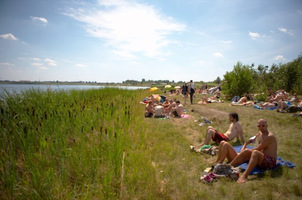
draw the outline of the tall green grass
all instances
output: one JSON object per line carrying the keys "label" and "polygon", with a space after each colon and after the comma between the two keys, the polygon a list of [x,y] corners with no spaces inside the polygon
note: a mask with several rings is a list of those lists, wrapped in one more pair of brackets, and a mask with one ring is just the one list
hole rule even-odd
{"label": "tall green grass", "polygon": [[29,90],[20,94],[14,93],[2,93],[0,121],[1,125],[0,142],[1,154],[0,161],[0,198],[30,199],[34,198],[65,199],[73,198],[82,199],[89,199],[93,197],[104,198],[114,198],[120,194],[122,152],[130,146],[132,126],[139,127],[140,121],[135,119],[140,115],[136,113],[138,105],[139,91],[132,91],[106,88],[99,90],[75,91],[49,91]]}
{"label": "tall green grass", "polygon": [[[230,106],[226,103],[202,105],[184,105],[187,111],[194,119],[169,119],[163,120],[151,118],[144,118],[144,106],[138,102],[151,93],[145,90],[130,91],[110,88],[99,90],[75,91],[42,91],[30,90],[20,94],[2,93],[0,107],[0,199],[301,199],[302,193],[302,161],[301,157],[302,123],[302,118],[294,118],[289,114],[258,110],[251,107]],[[257,132],[257,119],[264,118],[268,120],[270,130],[276,135],[278,143],[278,155],[285,159],[293,162],[298,166],[294,169],[282,168],[272,173],[268,172],[260,177],[252,177],[246,184],[240,185],[227,179],[221,179],[212,184],[199,183],[199,179],[205,168],[210,166],[216,157],[192,153],[189,149],[190,144],[196,145],[204,140],[207,125],[198,126],[199,122],[193,122],[203,116],[212,121],[212,125],[220,131],[226,131],[229,125],[228,113],[234,111],[238,113],[244,132],[245,140]],[[183,99],[180,95],[169,98]],[[196,102],[202,98],[196,94]]]}

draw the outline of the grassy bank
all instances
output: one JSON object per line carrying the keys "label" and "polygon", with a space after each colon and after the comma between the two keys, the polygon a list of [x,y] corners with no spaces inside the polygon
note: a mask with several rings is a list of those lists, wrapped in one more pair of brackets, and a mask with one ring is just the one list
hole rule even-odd
{"label": "grassy bank", "polygon": [[[290,114],[283,114],[272,111],[263,111],[248,107],[240,107],[230,106],[226,103],[202,105],[186,105],[187,114],[192,115],[193,119],[145,119],[143,115],[145,106],[138,103],[142,98],[151,94],[147,91],[130,91],[115,89],[63,92],[51,92],[28,91],[20,95],[14,94],[5,96],[5,102],[1,102],[0,119],[1,123],[0,144],[1,151],[0,166],[0,199],[7,199],[259,199],[300,199],[302,195],[301,143],[302,135],[302,118],[292,118]],[[238,112],[246,140],[257,132],[256,121],[261,118],[268,119],[269,130],[276,134],[278,142],[278,153],[283,159],[291,161],[297,165],[296,169],[282,168],[275,173],[268,172],[260,177],[254,177],[243,185],[239,185],[235,182],[227,180],[221,180],[209,185],[198,182],[202,172],[216,157],[205,155],[196,154],[189,151],[189,144],[198,145],[204,138],[207,125],[199,126],[194,120],[206,117],[213,122],[212,126],[223,132],[228,128],[229,122],[227,116],[230,111]],[[181,95],[175,97],[181,100]]]}

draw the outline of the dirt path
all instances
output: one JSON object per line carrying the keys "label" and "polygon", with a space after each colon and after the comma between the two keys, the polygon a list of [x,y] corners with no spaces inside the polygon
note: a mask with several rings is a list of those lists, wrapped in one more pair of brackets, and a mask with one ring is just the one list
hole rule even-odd
{"label": "dirt path", "polygon": [[[183,131],[184,129],[183,134],[185,135],[192,145],[199,147],[201,142],[204,140],[208,125],[209,126],[210,125],[216,128],[221,129],[220,127],[224,125],[225,125],[226,120],[228,120],[228,112],[222,111],[204,106],[196,105],[191,105],[193,106],[188,106],[187,113],[188,114],[192,116],[192,119],[186,120],[179,124],[179,120],[173,120],[174,125],[180,127]],[[203,122],[205,118],[210,120],[211,121],[215,123],[211,124],[205,124],[201,126],[198,125]]]}

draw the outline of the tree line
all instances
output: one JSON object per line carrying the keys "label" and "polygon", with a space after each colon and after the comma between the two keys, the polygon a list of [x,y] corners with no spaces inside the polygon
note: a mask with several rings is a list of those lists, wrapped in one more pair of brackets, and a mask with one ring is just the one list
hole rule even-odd
{"label": "tree line", "polygon": [[236,64],[231,72],[225,72],[224,79],[225,83],[222,87],[226,95],[231,96],[242,96],[247,93],[259,93],[266,92],[269,87],[274,91],[279,89],[283,89],[288,92],[292,93],[302,94],[302,55],[299,56],[292,61],[285,64],[272,64],[272,66],[267,66],[259,65],[255,68],[254,64],[250,65],[243,65],[240,61]]}

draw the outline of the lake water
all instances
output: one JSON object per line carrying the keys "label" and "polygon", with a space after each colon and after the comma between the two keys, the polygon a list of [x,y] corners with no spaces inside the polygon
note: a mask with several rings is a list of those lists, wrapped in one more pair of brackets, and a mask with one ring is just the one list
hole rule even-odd
{"label": "lake water", "polygon": [[28,90],[31,89],[35,89],[43,91],[50,90],[67,90],[65,91],[72,90],[77,90],[96,89],[102,89],[106,87],[110,87],[124,89],[129,90],[146,89],[150,87],[145,87],[125,86],[108,86],[88,85],[60,85],[34,84],[0,84],[0,93],[2,93],[4,91],[20,93],[22,91]]}

